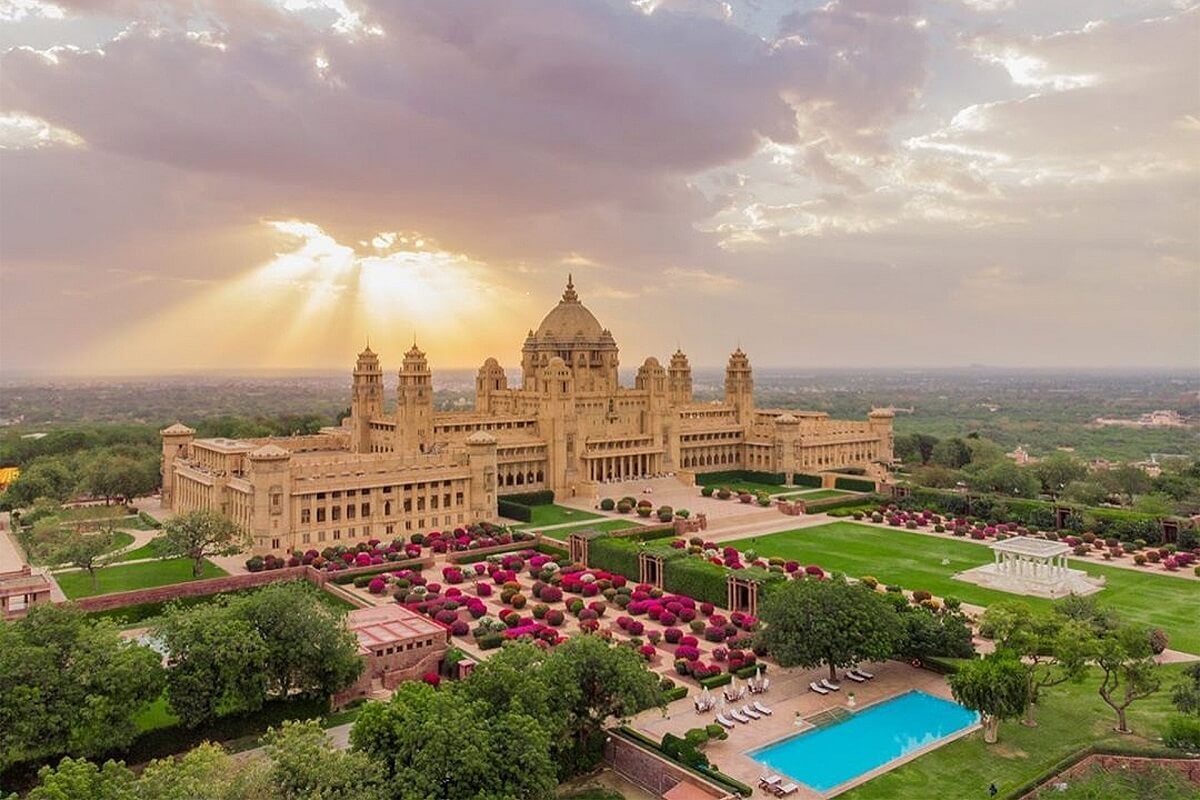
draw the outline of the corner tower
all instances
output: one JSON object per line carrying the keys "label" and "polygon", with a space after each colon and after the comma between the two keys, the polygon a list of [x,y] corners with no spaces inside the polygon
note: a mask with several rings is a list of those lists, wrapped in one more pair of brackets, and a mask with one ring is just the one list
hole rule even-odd
{"label": "corner tower", "polygon": [[383,416],[384,402],[383,375],[378,357],[368,345],[358,356],[353,375],[351,414],[351,441],[352,451],[360,453],[371,452],[370,421]]}
{"label": "corner tower", "polygon": [[413,346],[405,354],[403,364],[399,374],[397,418],[397,432],[402,448],[424,452],[432,446],[433,416],[433,395],[431,374],[425,354],[414,341]]}
{"label": "corner tower", "polygon": [[692,373],[687,356],[679,348],[670,358],[667,378],[668,402],[673,406],[689,404],[693,402],[693,388]]}
{"label": "corner tower", "polygon": [[725,403],[732,406],[736,409],[739,421],[743,425],[751,422],[754,408],[752,371],[748,357],[739,347],[731,355],[727,365],[725,381]]}

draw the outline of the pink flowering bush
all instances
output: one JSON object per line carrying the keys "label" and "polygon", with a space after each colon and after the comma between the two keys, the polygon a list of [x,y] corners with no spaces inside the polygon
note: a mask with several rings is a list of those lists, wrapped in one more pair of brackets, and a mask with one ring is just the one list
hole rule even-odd
{"label": "pink flowering bush", "polygon": [[435,688],[439,687],[441,682],[441,677],[435,672],[430,671],[423,674],[421,679],[425,683]]}
{"label": "pink flowering bush", "polygon": [[378,595],[383,593],[386,587],[386,580],[382,577],[375,577],[368,583],[368,591],[372,594]]}

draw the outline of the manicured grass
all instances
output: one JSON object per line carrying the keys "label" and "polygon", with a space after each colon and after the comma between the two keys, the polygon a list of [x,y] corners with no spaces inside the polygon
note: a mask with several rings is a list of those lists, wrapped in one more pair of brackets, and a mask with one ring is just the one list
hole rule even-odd
{"label": "manicured grass", "polygon": [[165,693],[135,717],[134,721],[139,733],[166,728],[179,724],[180,720],[170,709]]}
{"label": "manicured grass", "polygon": [[606,519],[598,521],[589,521],[556,529],[550,532],[557,535],[560,539],[568,535],[573,531],[582,530],[596,530],[608,532],[640,527],[641,525],[631,519]]}
{"label": "manicured grass", "polygon": [[156,537],[140,547],[120,555],[117,560],[120,561],[130,561],[151,558],[158,558],[162,557],[161,545],[164,537]]}
{"label": "manicured grass", "polygon": [[[988,547],[950,537],[942,538],[890,528],[845,522],[836,523],[730,542],[740,549],[753,548],[762,556],[778,556],[847,573],[853,577],[872,575],[885,584],[895,584],[909,590],[923,589],[936,595],[955,597],[967,603],[984,606],[1005,600],[1020,600],[1037,609],[1049,609],[1053,601],[988,589],[953,579],[954,574],[994,560]],[[1180,578],[1101,565],[1073,558],[1070,565],[1106,579],[1106,587],[1094,596],[1100,604],[1115,606],[1128,621],[1164,628],[1169,635],[1171,648],[1200,654],[1200,627],[1195,624],[1196,609],[1200,600],[1200,583]]]}
{"label": "manicured grass", "polygon": [[782,499],[802,499],[808,501],[822,500],[837,497],[849,496],[855,493],[849,491],[832,489],[815,489],[813,490],[803,491],[782,495]]}
{"label": "manicured grass", "polygon": [[[101,569],[97,574],[97,586],[93,587],[91,578],[86,572],[75,570],[55,573],[54,576],[67,598],[74,599],[95,595],[192,581],[192,562],[188,559],[178,558],[168,560],[113,566]],[[226,571],[206,560],[200,578],[211,578],[226,575]]]}
{"label": "manicured grass", "polygon": [[[1081,684],[1064,684],[1045,691],[1037,712],[1038,727],[1028,728],[1015,721],[1002,723],[998,744],[986,745],[979,731],[950,743],[839,796],[848,800],[923,800],[927,798],[987,798],[989,785],[995,781],[999,798],[1011,798],[1016,791],[1074,753],[1090,745],[1153,750],[1162,746],[1156,739],[1168,716],[1174,712],[1168,687],[1128,708],[1132,736],[1114,733],[1115,715],[1098,696],[1099,671],[1093,669]],[[1164,688],[1174,685],[1186,664],[1174,664],[1160,668]]]}
{"label": "manicured grass", "polygon": [[134,539],[133,535],[122,531],[115,531],[113,534],[113,542],[108,552],[112,552],[128,546],[133,543]]}
{"label": "manicured grass", "polygon": [[530,522],[517,525],[519,529],[535,528],[594,519],[601,519],[600,515],[587,511],[562,506],[555,504],[548,504],[531,507],[532,515]]}

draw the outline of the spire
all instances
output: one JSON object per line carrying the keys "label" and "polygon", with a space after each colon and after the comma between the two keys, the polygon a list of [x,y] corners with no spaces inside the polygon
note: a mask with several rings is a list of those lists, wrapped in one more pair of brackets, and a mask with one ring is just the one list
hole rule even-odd
{"label": "spire", "polygon": [[569,273],[567,285],[562,296],[562,302],[569,303],[578,303],[578,296],[575,290],[573,282],[573,275]]}

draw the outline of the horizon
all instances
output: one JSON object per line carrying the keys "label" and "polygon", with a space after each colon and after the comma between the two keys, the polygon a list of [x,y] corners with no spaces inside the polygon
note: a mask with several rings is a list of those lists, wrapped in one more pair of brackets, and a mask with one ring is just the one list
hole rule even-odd
{"label": "horizon", "polygon": [[1200,36],[1200,3],[1107,0],[863,0],[732,2],[709,0],[506,0],[483,9],[465,0],[202,0],[190,4],[24,0],[0,9],[0,372],[96,376],[266,369],[341,370],[368,339],[397,362],[414,335],[441,369],[470,369],[491,355],[507,361],[556,301],[567,277],[628,358],[681,346],[695,364],[720,364],[739,342],[759,368],[969,367],[1096,369],[1114,365],[1200,371],[1200,76],[1193,47]]}

